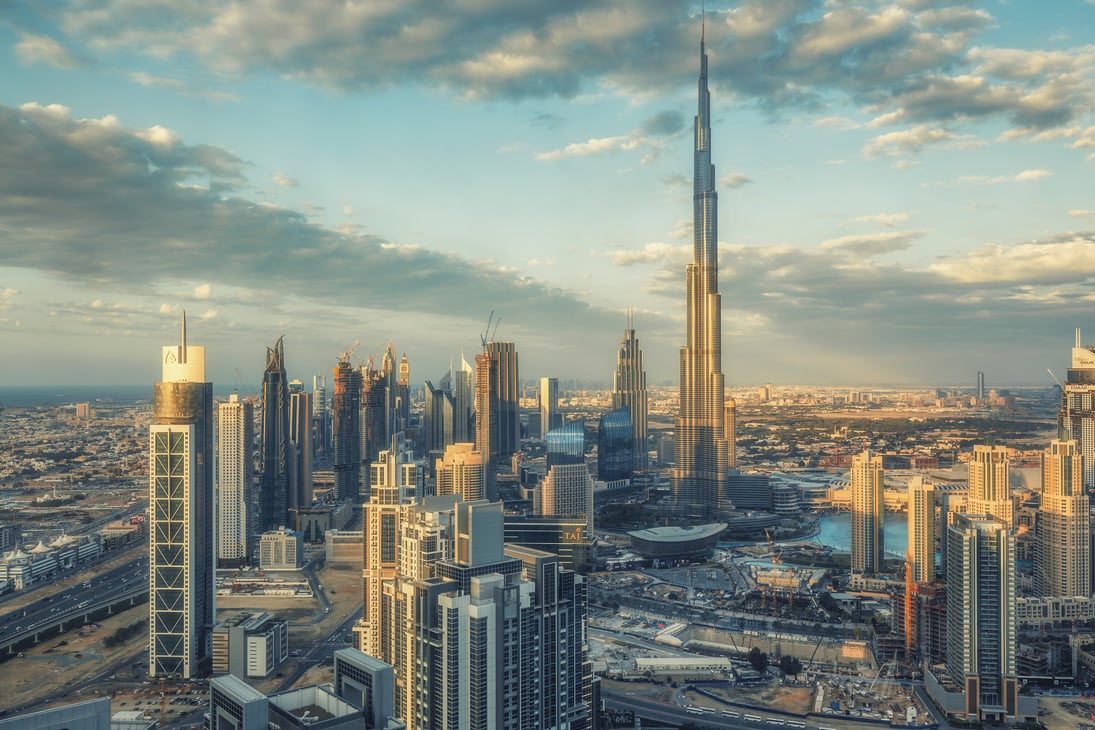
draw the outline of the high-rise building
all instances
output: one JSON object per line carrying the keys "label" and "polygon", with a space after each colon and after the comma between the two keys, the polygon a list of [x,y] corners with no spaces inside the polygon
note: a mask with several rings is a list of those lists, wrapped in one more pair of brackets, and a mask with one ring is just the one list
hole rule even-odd
{"label": "high-rise building", "polygon": [[1091,595],[1091,568],[1089,498],[1082,484],[1081,460],[1075,441],[1053,441],[1043,454],[1041,501],[1036,520],[1034,587],[1038,595],[1065,597]]}
{"label": "high-rise building", "polygon": [[585,440],[585,428],[584,419],[568,423],[550,431],[545,435],[546,459],[548,469],[559,464],[584,464]]}
{"label": "high-rise building", "polygon": [[470,443],[457,443],[449,445],[445,450],[443,457],[436,460],[436,494],[441,495],[455,494],[465,501],[471,501],[490,498],[486,491],[485,468],[483,456],[480,452],[474,450],[474,445]]}
{"label": "high-rise building", "polygon": [[946,670],[952,680],[964,693],[966,719],[1004,721],[1009,717],[1015,718],[1018,710],[1017,643],[1015,612],[1015,541],[1007,522],[991,516],[967,514],[955,516],[946,536],[948,543],[947,582],[947,649]]}
{"label": "high-rise building", "polygon": [[627,408],[631,420],[634,443],[634,469],[645,469],[648,465],[648,398],[642,350],[634,328],[632,311],[628,309],[626,329],[618,350],[616,369],[613,375],[612,406],[614,410]]}
{"label": "high-rise building", "polygon": [[594,486],[592,477],[585,463],[559,464],[551,466],[534,494],[534,513],[538,516],[565,516],[584,515],[586,519],[586,534],[593,535],[593,496]]}
{"label": "high-rise building", "polygon": [[715,190],[715,169],[711,161],[710,99],[707,75],[708,59],[701,38],[698,111],[694,123],[693,240],[693,260],[686,269],[686,293],[687,315],[686,345],[680,350],[680,407],[675,429],[675,464],[670,473],[673,497],[678,503],[701,505],[716,510],[724,487],[729,458],[729,446],[725,437],[724,378],[722,371],[721,298],[718,288],[717,194]]}
{"label": "high-rise building", "polygon": [[213,413],[212,384],[205,380],[205,347],[187,345],[185,313],[182,320],[181,345],[162,348],[162,381],[154,385],[153,419],[150,427],[149,490],[150,583],[149,650],[149,676],[190,678],[206,675],[210,669],[212,628],[214,621],[214,550]]}
{"label": "high-rise building", "polygon": [[447,446],[454,443],[454,401],[452,393],[445,387],[446,382],[451,383],[448,373],[441,381],[441,386],[436,388],[430,380],[425,381],[424,388],[425,401],[419,443],[432,468],[433,462],[443,454]]}
{"label": "high-rise building", "polygon": [[559,390],[558,378],[550,377],[541,377],[539,391],[539,417],[541,437],[553,429],[562,424],[562,417],[558,410]]}
{"label": "high-rise building", "polygon": [[1089,494],[1095,492],[1095,345],[1083,347],[1081,337],[1081,331],[1077,327],[1075,345],[1072,351],[1071,366],[1068,370],[1066,381],[1061,390],[1061,403],[1058,415],[1058,430],[1060,440],[1072,440],[1076,442],[1082,463],[1083,487]]}
{"label": "high-rise building", "polygon": [[983,405],[986,401],[986,396],[985,375],[983,371],[978,370],[977,375],[977,392],[976,396],[978,405]]}
{"label": "high-rise building", "polygon": [[925,481],[920,475],[911,477],[908,487],[908,557],[913,581],[919,583],[931,582],[935,577],[936,509],[934,484]]}
{"label": "high-rise building", "polygon": [[330,412],[328,408],[328,396],[324,375],[313,375],[313,386],[312,397],[314,424],[314,436],[313,453],[325,453],[331,449],[331,435]]}
{"label": "high-rise building", "polygon": [[410,427],[410,395],[409,384],[410,372],[406,353],[403,353],[399,367],[395,391],[395,407],[397,419],[397,424],[393,427],[392,432],[405,431]]}
{"label": "high-rise building", "polygon": [[362,517],[364,552],[363,559],[363,616],[355,630],[361,650],[374,656],[380,656],[380,619],[379,608],[382,583],[395,577],[399,571],[399,545],[402,538],[403,526],[414,509],[413,499],[421,495],[423,472],[420,464],[414,460],[410,446],[400,433],[391,439],[390,448],[381,452],[370,466],[370,500],[364,504]]}
{"label": "high-rise building", "polygon": [[969,464],[969,493],[966,510],[968,514],[991,515],[1003,520],[1009,527],[1014,525],[1014,510],[1009,481],[1009,468],[1007,448],[1003,446],[975,445],[973,457]]}
{"label": "high-rise building", "polygon": [[634,422],[627,407],[621,407],[602,416],[599,421],[598,430],[597,470],[599,480],[609,482],[630,479],[638,460],[636,456],[636,441],[633,430]]}
{"label": "high-rise building", "polygon": [[486,342],[482,352],[476,356],[476,381],[475,385],[476,405],[476,449],[484,453],[488,462],[493,462],[496,458],[509,456],[518,450],[520,440],[518,355],[515,344],[511,342]]}
{"label": "high-rise building", "polygon": [[312,413],[311,394],[303,390],[303,384],[298,380],[294,380],[289,383],[289,477],[289,508],[295,515],[297,508],[311,508],[313,487],[312,466],[312,450],[313,446],[312,429]]}
{"label": "high-rise building", "polygon": [[[591,673],[585,643],[585,586],[583,578],[561,567],[558,556],[518,546],[503,546],[503,520],[500,502],[457,502],[449,520],[436,516],[437,529],[424,533],[438,559],[419,563],[424,569],[421,577],[400,576],[385,583],[382,607],[385,639],[381,659],[391,656],[395,671],[396,715],[414,730],[438,727],[569,728],[580,730],[591,727]],[[402,550],[421,540],[407,538]]]}
{"label": "high-rise building", "polygon": [[262,391],[262,459],[258,493],[259,503],[259,532],[265,532],[288,524],[290,465],[289,420],[289,396],[284,357],[283,338],[279,337],[274,346],[267,349]]}
{"label": "high-rise building", "polygon": [[[388,446],[391,433],[389,429],[394,407],[394,397],[391,402],[393,407],[389,407],[389,394],[393,392],[394,382],[389,385],[392,377],[374,369],[371,362],[362,368],[361,426],[360,431],[361,442],[360,457],[361,480],[367,491],[368,487],[370,465],[380,452]],[[367,493],[361,496],[367,500]]]}
{"label": "high-rise building", "polygon": [[452,388],[453,402],[453,443],[474,442],[476,437],[475,424],[475,403],[474,370],[461,355],[461,368],[455,372]]}
{"label": "high-rise building", "polygon": [[248,495],[251,489],[253,473],[253,406],[249,400],[240,400],[238,394],[231,394],[228,402],[218,403],[217,501],[216,522],[217,558],[219,564],[238,567],[248,561]]}
{"label": "high-rise building", "polygon": [[333,369],[333,427],[332,431],[334,486],[336,499],[357,502],[360,496],[360,469],[361,439],[360,435],[362,390],[362,377],[360,371],[353,368],[348,360],[342,358]]}
{"label": "high-rise building", "polygon": [[882,572],[884,564],[884,495],[882,457],[871,454],[869,450],[853,456],[850,476],[852,509],[851,514],[851,570],[856,573],[871,574]]}

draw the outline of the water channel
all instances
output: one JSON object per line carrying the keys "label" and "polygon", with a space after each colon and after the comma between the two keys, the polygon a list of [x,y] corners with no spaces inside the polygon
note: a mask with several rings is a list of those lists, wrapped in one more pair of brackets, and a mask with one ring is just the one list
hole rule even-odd
{"label": "water channel", "polygon": [[[850,513],[843,512],[824,515],[820,518],[818,534],[810,540],[831,547],[839,551],[849,551],[851,546],[850,539],[851,529],[850,524],[851,518]],[[884,519],[884,548],[887,555],[904,558],[908,541],[907,515],[903,513],[886,513]]]}

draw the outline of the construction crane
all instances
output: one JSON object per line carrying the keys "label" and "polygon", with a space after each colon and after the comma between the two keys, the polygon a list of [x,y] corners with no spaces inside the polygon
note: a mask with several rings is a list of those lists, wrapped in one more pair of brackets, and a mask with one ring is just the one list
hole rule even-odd
{"label": "construction crane", "polygon": [[354,343],[338,354],[338,362],[348,362],[350,357],[360,344],[360,339],[356,339]]}
{"label": "construction crane", "polygon": [[492,309],[490,313],[486,327],[484,331],[481,335],[481,346],[484,348],[489,340],[491,324],[494,318],[495,311]]}
{"label": "construction crane", "polygon": [[1063,385],[1055,375],[1051,369],[1047,367],[1046,369],[1049,374],[1056,384],[1063,389]]}

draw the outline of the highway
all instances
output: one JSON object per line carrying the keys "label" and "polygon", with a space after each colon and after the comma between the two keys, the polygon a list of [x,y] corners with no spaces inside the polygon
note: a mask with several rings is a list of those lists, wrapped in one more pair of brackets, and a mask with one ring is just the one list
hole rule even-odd
{"label": "highway", "polygon": [[0,655],[14,653],[19,645],[42,633],[58,628],[65,630],[77,623],[86,623],[94,612],[127,599],[137,603],[147,600],[149,578],[147,553],[120,566],[90,578],[80,584],[58,589],[23,608],[0,615]]}

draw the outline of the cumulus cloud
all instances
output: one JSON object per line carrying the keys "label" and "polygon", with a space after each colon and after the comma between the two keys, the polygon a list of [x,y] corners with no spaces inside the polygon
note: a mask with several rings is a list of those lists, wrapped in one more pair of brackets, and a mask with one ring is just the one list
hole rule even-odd
{"label": "cumulus cloud", "polygon": [[1010,282],[1057,284],[1072,282],[1095,275],[1095,233],[1065,235],[1045,241],[1036,241],[1007,246],[1003,245],[987,245],[960,257],[954,257],[931,266],[930,270],[952,280],[965,283]]}
{"label": "cumulus cloud", "polygon": [[43,64],[66,70],[72,70],[80,67],[85,64],[54,38],[43,35],[38,35],[24,32],[19,34],[20,38],[14,48],[15,52],[21,63],[28,65],[37,64]]}
{"label": "cumulus cloud", "polygon": [[276,172],[272,175],[272,179],[275,184],[284,187],[296,187],[299,185],[299,181],[295,178],[288,175],[282,172]]}
{"label": "cumulus cloud", "polygon": [[740,172],[732,172],[719,178],[718,185],[724,188],[737,188],[753,182],[748,176]]}
{"label": "cumulus cloud", "polygon": [[850,223],[878,223],[888,227],[893,227],[898,224],[906,221],[909,217],[908,213],[895,213],[891,214],[879,214],[859,216],[847,221]]}
{"label": "cumulus cloud", "polygon": [[239,101],[239,97],[232,93],[208,89],[202,89],[194,87],[178,79],[154,75],[143,72],[132,72],[129,76],[132,81],[142,86],[167,89],[185,96],[204,98],[215,101]]}
{"label": "cumulus cloud", "polygon": [[923,230],[912,230],[910,231],[894,231],[846,236],[824,241],[820,244],[821,248],[827,250],[838,250],[864,257],[868,257],[908,249],[916,239],[924,236],[928,232]]}
{"label": "cumulus cloud", "polygon": [[[285,0],[243,0],[229,4],[208,0],[165,5],[143,0],[100,0],[71,7],[62,13],[61,29],[96,52],[127,50],[155,58],[192,57],[221,73],[270,72],[343,91],[376,89],[407,82],[439,87],[468,98],[570,97],[604,89],[640,98],[681,85],[693,76],[697,18],[692,5],[661,0],[530,0],[517,6],[495,0],[437,5],[429,0],[407,0],[397,3],[346,3],[341,0],[316,0],[306,4]],[[1003,117],[1022,127],[1052,128],[1078,116],[1091,103],[1090,47],[1042,52],[995,48],[977,41],[995,23],[989,12],[960,3],[898,1],[857,5],[837,4],[823,0],[743,0],[728,10],[708,9],[706,33],[713,78],[735,95],[764,109],[823,108],[834,98],[873,108],[882,119],[936,126],[961,119]]]}
{"label": "cumulus cloud", "polygon": [[1070,210],[1068,214],[1072,217],[1095,217],[1095,210],[1077,209],[1073,210]]}
{"label": "cumulus cloud", "polygon": [[1029,182],[1039,180],[1053,175],[1052,171],[1040,169],[1026,170],[1013,175],[991,176],[961,176],[954,181],[959,184],[996,184],[1018,182]]}
{"label": "cumulus cloud", "polygon": [[211,296],[212,288],[210,284],[205,283],[196,287],[193,291],[194,298],[199,299],[207,299]]}
{"label": "cumulus cloud", "polygon": [[646,243],[641,250],[610,250],[605,255],[612,263],[618,266],[631,266],[639,264],[651,264],[655,263],[664,264],[669,261],[678,262],[686,262],[691,246],[669,244],[658,242]]}
{"label": "cumulus cloud", "polygon": [[967,147],[984,145],[983,142],[971,136],[963,136],[942,128],[935,128],[922,125],[910,129],[886,133],[876,136],[865,145],[863,151],[867,158],[890,157],[917,153],[929,146]]}
{"label": "cumulus cloud", "polygon": [[[77,119],[65,107],[32,103],[16,108],[0,105],[0,236],[10,244],[0,248],[0,265],[38,270],[55,277],[121,292],[183,281],[201,282],[192,292],[198,298],[219,286],[261,288],[320,303],[385,310],[396,304],[402,312],[479,317],[485,302],[505,302],[510,320],[547,326],[561,317],[597,322],[610,314],[592,307],[570,292],[450,254],[434,252],[417,245],[397,245],[376,234],[344,233],[311,222],[305,215],[289,209],[261,205],[234,192],[245,182],[246,162],[220,147],[189,143],[165,132],[127,128],[117,118]],[[147,315],[164,311],[158,302],[148,304]],[[361,272],[369,272],[371,285],[362,288]]]}

